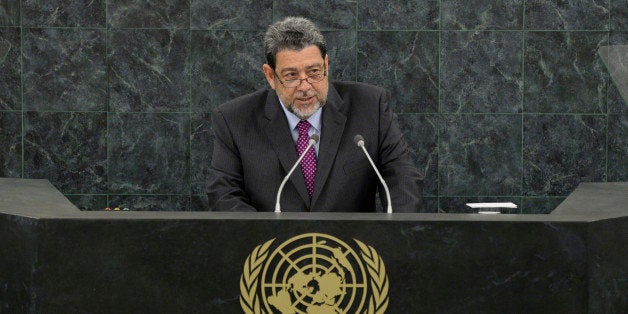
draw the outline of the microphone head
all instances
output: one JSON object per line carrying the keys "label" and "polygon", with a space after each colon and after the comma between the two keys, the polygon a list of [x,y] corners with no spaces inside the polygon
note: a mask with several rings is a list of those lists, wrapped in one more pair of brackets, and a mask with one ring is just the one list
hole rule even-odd
{"label": "microphone head", "polygon": [[360,146],[364,145],[364,139],[362,135],[358,134],[359,135],[355,135],[354,139],[354,143],[358,146]]}
{"label": "microphone head", "polygon": [[320,139],[318,134],[315,133],[310,136],[310,141],[314,141],[311,143],[315,144],[318,143],[319,139]]}

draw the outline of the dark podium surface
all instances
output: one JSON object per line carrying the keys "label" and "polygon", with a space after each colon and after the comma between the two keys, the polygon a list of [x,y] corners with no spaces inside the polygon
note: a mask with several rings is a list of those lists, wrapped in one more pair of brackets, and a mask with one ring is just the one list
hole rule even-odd
{"label": "dark podium surface", "polygon": [[80,211],[46,180],[0,178],[0,313],[242,313],[240,280],[247,260],[257,248],[271,240],[269,251],[280,252],[278,245],[301,235],[319,235],[337,239],[364,254],[357,242],[370,246],[383,262],[389,285],[387,313],[625,313],[628,305],[628,183],[583,183],[549,215],[476,214],[292,213],[145,212],[127,211]]}

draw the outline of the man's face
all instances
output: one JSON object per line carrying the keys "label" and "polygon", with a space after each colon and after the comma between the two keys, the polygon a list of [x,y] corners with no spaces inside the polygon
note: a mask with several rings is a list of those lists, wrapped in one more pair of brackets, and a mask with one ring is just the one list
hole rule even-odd
{"label": "man's face", "polygon": [[[273,70],[267,63],[263,67],[266,77],[270,85],[276,92],[288,110],[301,119],[307,119],[326,103],[328,91],[328,79],[326,75],[320,82],[315,82],[311,83],[304,79],[309,76],[317,74],[321,74],[328,69],[328,60],[326,55],[323,60],[319,47],[312,45],[298,51],[294,50],[283,50],[277,53],[275,62],[277,67]],[[301,79],[299,84],[295,87],[288,87],[284,86],[288,81]],[[283,85],[280,80],[285,83]]]}

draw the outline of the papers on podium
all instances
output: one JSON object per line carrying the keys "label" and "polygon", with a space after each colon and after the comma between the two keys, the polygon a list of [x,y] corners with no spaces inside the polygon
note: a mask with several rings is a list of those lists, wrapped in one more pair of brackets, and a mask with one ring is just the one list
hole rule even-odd
{"label": "papers on podium", "polygon": [[493,202],[489,203],[466,203],[466,205],[472,208],[477,209],[479,214],[497,214],[501,213],[500,208],[517,208],[517,205],[511,202]]}

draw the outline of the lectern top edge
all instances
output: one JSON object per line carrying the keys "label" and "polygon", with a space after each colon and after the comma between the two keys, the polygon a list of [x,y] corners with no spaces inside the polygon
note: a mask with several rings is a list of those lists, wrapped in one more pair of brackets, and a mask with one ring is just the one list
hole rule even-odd
{"label": "lectern top edge", "polygon": [[602,183],[583,183],[562,203],[551,214],[543,215],[517,214],[484,215],[480,214],[392,213],[345,213],[337,212],[327,213],[323,212],[309,213],[286,212],[280,213],[263,212],[257,213],[156,211],[81,211],[59,192],[48,180],[38,179],[0,178],[0,213],[4,214],[36,219],[105,220],[117,221],[122,220],[267,220],[358,221],[383,221],[436,222],[440,221],[481,222],[587,222],[628,216],[628,182]]}

